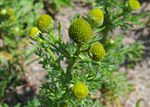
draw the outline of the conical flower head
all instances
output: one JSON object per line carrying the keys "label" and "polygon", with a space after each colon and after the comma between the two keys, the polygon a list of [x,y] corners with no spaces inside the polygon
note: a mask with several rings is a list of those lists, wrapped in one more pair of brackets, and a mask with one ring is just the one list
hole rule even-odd
{"label": "conical flower head", "polygon": [[90,10],[88,13],[88,15],[90,23],[91,24],[94,26],[98,26],[97,25],[99,26],[103,24],[104,18],[104,14],[102,10],[98,8],[97,8]]}
{"label": "conical flower head", "polygon": [[87,95],[88,97],[88,87],[85,83],[81,82],[78,82],[74,84],[73,91],[76,97],[80,99],[85,98]]}
{"label": "conical flower head", "polygon": [[137,0],[129,0],[129,5],[132,10],[136,10],[140,9],[140,2]]}
{"label": "conical flower head", "polygon": [[48,14],[44,14],[40,16],[37,21],[37,26],[41,32],[46,33],[50,32],[52,30],[53,26],[53,21],[51,17],[51,16],[48,15]]}
{"label": "conical flower head", "polygon": [[86,43],[91,39],[92,35],[93,34],[92,29],[89,23],[83,19],[82,18],[78,18],[80,19],[77,19],[74,21],[73,22],[70,26],[69,29],[69,36],[74,42],[78,44],[82,44]]}
{"label": "conical flower head", "polygon": [[98,42],[96,42],[92,44],[89,51],[89,54],[92,60],[97,61],[101,60],[105,55],[105,50],[102,44]]}

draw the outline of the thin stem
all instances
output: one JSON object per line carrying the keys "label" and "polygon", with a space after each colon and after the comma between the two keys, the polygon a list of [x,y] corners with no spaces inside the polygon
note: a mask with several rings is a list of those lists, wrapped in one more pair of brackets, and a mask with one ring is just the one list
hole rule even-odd
{"label": "thin stem", "polygon": [[41,58],[36,58],[26,64],[25,66],[28,66],[34,62],[39,60]]}

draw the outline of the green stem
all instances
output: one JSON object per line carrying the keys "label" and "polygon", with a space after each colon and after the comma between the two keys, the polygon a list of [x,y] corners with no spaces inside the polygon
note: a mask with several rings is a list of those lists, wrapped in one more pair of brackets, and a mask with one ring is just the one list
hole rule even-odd
{"label": "green stem", "polygon": [[70,60],[68,61],[67,74],[69,74],[73,67],[76,61],[78,56],[80,53],[81,44],[80,46],[79,44],[72,58],[67,60]]}
{"label": "green stem", "polygon": [[[73,56],[69,58],[71,59],[68,59],[68,65],[66,74],[65,79],[66,77],[66,81],[65,86],[69,81],[70,83],[70,81],[72,78],[71,74],[71,70],[72,70],[74,65],[76,62],[77,58],[79,55],[81,51],[80,52],[81,46],[82,45],[78,45],[78,46]],[[69,90],[66,86],[66,92],[65,92],[63,97],[61,98],[63,99],[68,96],[68,90]]]}

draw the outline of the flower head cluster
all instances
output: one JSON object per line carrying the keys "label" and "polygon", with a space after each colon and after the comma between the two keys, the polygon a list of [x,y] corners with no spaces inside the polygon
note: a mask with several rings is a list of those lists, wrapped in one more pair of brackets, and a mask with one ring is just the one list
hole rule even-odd
{"label": "flower head cluster", "polygon": [[82,18],[78,18],[80,19],[77,19],[74,21],[73,22],[70,26],[69,29],[69,35],[72,40],[76,43],[78,44],[82,44],[86,43],[91,39],[93,32],[91,27],[89,23],[83,19]]}
{"label": "flower head cluster", "polygon": [[90,48],[89,53],[90,57],[95,61],[98,61],[102,59],[105,55],[105,50],[102,44],[98,42],[96,42],[92,44]]}
{"label": "flower head cluster", "polygon": [[92,25],[99,25],[99,26],[103,24],[104,18],[104,14],[102,10],[98,8],[94,8],[96,9],[93,9],[88,12],[88,16],[90,21]]}
{"label": "flower head cluster", "polygon": [[6,9],[0,9],[0,15],[4,16],[7,15],[9,19],[9,21],[10,23],[15,21],[16,18],[14,13],[15,13],[14,9],[13,8],[10,8]]}
{"label": "flower head cluster", "polygon": [[138,10],[140,7],[140,2],[137,0],[129,0],[129,5],[132,10]]}
{"label": "flower head cluster", "polygon": [[80,99],[85,98],[88,94],[88,87],[85,83],[81,82],[78,82],[74,84],[73,90],[76,97]]}
{"label": "flower head cluster", "polygon": [[44,14],[40,16],[37,21],[37,26],[41,32],[46,33],[50,32],[52,30],[53,26],[53,21],[51,17],[51,16],[48,15],[48,14]]}

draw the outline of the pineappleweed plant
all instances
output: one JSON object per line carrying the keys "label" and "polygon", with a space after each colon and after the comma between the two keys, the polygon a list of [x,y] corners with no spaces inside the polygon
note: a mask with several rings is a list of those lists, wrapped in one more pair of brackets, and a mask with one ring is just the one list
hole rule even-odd
{"label": "pineappleweed plant", "polygon": [[[58,26],[58,33],[54,34],[53,28],[54,22],[52,18],[48,14],[44,14],[39,17],[37,21],[37,27],[33,27],[29,33],[31,37],[35,42],[33,42],[37,48],[35,52],[41,59],[40,63],[44,66],[43,67],[47,72],[46,81],[41,89],[40,96],[40,101],[41,107],[78,107],[78,106],[83,107],[103,107],[109,102],[116,102],[122,97],[126,97],[133,89],[131,84],[129,84],[126,73],[119,72],[119,65],[123,64],[126,60],[133,61],[131,60],[137,61],[141,59],[141,55],[143,51],[143,45],[139,42],[127,45],[123,45],[122,41],[125,35],[123,35],[124,31],[130,28],[136,24],[142,24],[139,20],[142,16],[138,11],[140,7],[140,3],[136,0],[122,0],[118,2],[117,0],[102,0],[94,2],[96,5],[86,15],[82,16],[78,15],[72,19],[71,25],[68,29],[68,34],[71,40],[70,42],[66,43],[62,42],[61,25],[59,22]],[[121,33],[114,36],[113,31],[118,27],[121,29]],[[94,95],[98,92],[102,93],[98,96]],[[116,104],[121,105],[121,101]],[[67,67],[63,66],[67,63]],[[133,3],[136,2],[136,4]]]}

